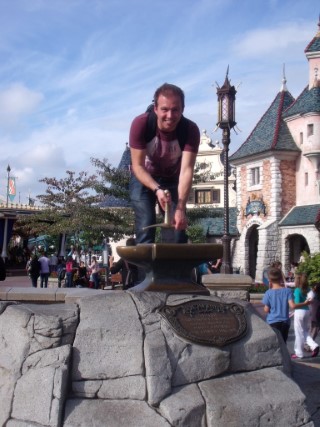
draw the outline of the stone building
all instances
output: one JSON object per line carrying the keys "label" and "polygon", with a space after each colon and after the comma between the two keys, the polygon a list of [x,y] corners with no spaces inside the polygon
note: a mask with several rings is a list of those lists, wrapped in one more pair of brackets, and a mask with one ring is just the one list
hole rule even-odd
{"label": "stone building", "polygon": [[[224,179],[223,156],[223,149],[220,145],[219,141],[212,142],[211,138],[207,134],[205,129],[201,134],[199,149],[196,161],[195,170],[195,180],[192,188],[187,206],[189,208],[197,206],[207,206],[209,205],[214,208],[223,208],[224,204]],[[229,174],[229,206],[235,207],[236,203],[235,179],[235,170],[230,167]]]}
{"label": "stone building", "polygon": [[308,84],[296,100],[287,89],[285,75],[280,90],[267,110],[246,140],[230,158],[230,163],[236,167],[237,185],[237,227],[241,236],[235,244],[233,264],[241,265],[243,272],[249,274],[259,282],[262,281],[263,268],[276,259],[281,261],[285,272],[289,270],[290,263],[299,261],[302,250],[312,253],[319,252],[320,248],[319,232],[315,225],[320,206],[319,179],[320,147],[320,78],[318,70],[320,69],[320,21],[319,30],[306,48],[305,52],[309,67]]}
{"label": "stone building", "polygon": [[[213,216],[198,221],[203,225],[206,241],[210,243],[221,243],[221,239],[224,233],[224,176],[223,157],[224,153],[219,141],[212,142],[211,138],[207,135],[206,130],[203,130],[201,135],[199,149],[196,161],[195,168],[194,180],[187,205],[187,209],[191,209],[197,207],[210,207]],[[236,224],[236,179],[235,168],[229,166],[228,176],[229,212],[229,232],[233,240],[238,237],[238,232]]]}

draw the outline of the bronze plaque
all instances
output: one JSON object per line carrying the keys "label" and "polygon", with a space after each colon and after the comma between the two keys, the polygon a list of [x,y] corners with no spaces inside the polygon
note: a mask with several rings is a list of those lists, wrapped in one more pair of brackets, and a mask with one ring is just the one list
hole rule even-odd
{"label": "bronze plaque", "polygon": [[172,306],[166,305],[159,310],[160,313],[178,335],[189,341],[205,345],[222,347],[241,338],[246,334],[247,326],[245,312],[243,307],[235,303],[224,303],[208,300],[202,300],[198,299],[177,305]]}

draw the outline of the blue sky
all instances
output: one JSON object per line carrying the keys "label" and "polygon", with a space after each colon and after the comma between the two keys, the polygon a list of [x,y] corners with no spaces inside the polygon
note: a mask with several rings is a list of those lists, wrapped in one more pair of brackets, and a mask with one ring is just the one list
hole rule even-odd
{"label": "blue sky", "polygon": [[116,166],[124,149],[132,119],[146,109],[156,88],[165,82],[177,84],[185,91],[186,99],[185,115],[195,121],[201,130],[205,129],[213,140],[221,140],[221,131],[213,132],[217,118],[216,82],[223,84],[228,64],[231,83],[238,87],[236,106],[236,119],[241,133],[231,135],[230,153],[234,152],[247,137],[275,97],[281,86],[284,63],[288,90],[296,98],[308,83],[308,64],[303,50],[316,33],[320,9],[319,0],[87,0],[0,0],[0,142],[1,148],[0,171],[0,198],[6,198],[7,168],[9,163],[17,185],[16,202],[26,203],[29,193],[33,197],[44,192],[45,188],[38,180],[44,177],[64,177],[66,170],[79,171],[84,170],[93,171],[90,157],[106,158]]}

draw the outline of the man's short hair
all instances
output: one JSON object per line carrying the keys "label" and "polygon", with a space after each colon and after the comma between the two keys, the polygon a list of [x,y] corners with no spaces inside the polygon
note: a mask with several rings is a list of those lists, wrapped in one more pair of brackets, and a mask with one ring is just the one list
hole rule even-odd
{"label": "man's short hair", "polygon": [[185,104],[185,97],[184,93],[181,88],[175,85],[167,83],[165,83],[159,87],[155,92],[154,97],[154,104],[157,108],[158,103],[158,99],[160,95],[166,96],[170,94],[173,94],[179,97],[180,97],[182,108],[183,111]]}
{"label": "man's short hair", "polygon": [[268,273],[269,281],[280,284],[283,281],[282,272],[279,268],[270,268],[269,272]]}

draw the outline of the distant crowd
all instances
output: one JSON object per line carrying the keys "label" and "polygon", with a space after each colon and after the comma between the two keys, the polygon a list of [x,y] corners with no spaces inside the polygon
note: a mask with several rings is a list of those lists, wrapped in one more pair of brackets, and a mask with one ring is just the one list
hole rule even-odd
{"label": "distant crowd", "polygon": [[95,255],[91,256],[87,253],[83,251],[79,252],[75,250],[70,250],[67,257],[62,257],[55,254],[48,256],[45,251],[39,254],[31,254],[26,264],[26,270],[31,280],[32,287],[38,287],[38,280],[41,288],[47,288],[50,275],[54,275],[58,281],[58,287],[65,287],[69,288],[76,287],[90,287],[98,290],[100,286],[100,270],[101,260]]}

